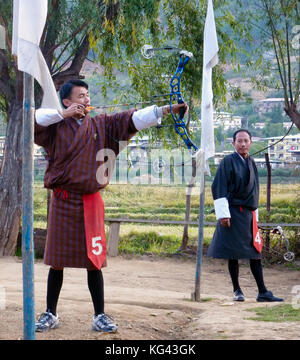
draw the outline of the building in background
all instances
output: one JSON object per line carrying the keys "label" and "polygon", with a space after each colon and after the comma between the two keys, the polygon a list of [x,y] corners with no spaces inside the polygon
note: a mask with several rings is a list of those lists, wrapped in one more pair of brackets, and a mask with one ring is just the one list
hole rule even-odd
{"label": "building in background", "polygon": [[295,135],[290,135],[284,138],[282,141],[278,142],[282,137],[274,137],[266,138],[269,147],[268,151],[270,160],[279,160],[285,163],[293,163],[298,161],[298,152],[300,152],[300,133]]}
{"label": "building in background", "polygon": [[283,111],[285,103],[283,98],[265,98],[267,99],[263,99],[257,102],[254,108],[255,108],[255,110],[259,115],[263,115],[269,112],[271,112],[277,108],[280,107],[282,110]]}
{"label": "building in background", "polygon": [[242,117],[240,116],[235,116],[229,113],[225,112],[220,112],[216,113],[215,111],[214,116],[214,125],[215,129],[217,127],[222,126],[225,131],[235,129],[241,128],[242,124]]}

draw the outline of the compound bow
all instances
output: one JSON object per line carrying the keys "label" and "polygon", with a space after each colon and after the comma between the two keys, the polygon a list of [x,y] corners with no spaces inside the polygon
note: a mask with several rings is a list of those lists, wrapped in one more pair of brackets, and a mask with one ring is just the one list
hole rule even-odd
{"label": "compound bow", "polygon": [[169,46],[161,48],[154,48],[150,45],[144,45],[141,50],[142,54],[145,58],[149,59],[153,57],[156,50],[157,51],[166,50],[179,51],[179,61],[175,73],[172,77],[170,81],[170,86],[171,90],[169,95],[170,97],[170,112],[175,124],[175,129],[177,133],[183,140],[185,144],[189,150],[192,156],[198,151],[198,147],[193,143],[188,134],[184,120],[185,108],[182,108],[179,115],[174,114],[172,107],[172,102],[176,100],[180,104],[184,103],[183,97],[181,93],[181,88],[180,86],[181,78],[184,68],[190,59],[194,55],[190,52]]}

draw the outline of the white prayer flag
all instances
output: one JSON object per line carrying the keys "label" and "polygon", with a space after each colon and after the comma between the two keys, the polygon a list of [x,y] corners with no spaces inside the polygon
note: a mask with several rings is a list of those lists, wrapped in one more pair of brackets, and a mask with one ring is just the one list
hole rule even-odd
{"label": "white prayer flag", "polygon": [[212,79],[212,69],[218,62],[218,45],[212,0],[208,0],[208,4],[207,13],[204,30],[204,39],[203,62],[202,92],[201,115],[202,130],[201,135],[201,148],[204,154],[206,170],[209,172],[209,167],[207,161],[210,157],[214,156],[215,151],[213,117],[213,102]]}
{"label": "white prayer flag", "polygon": [[40,49],[39,45],[45,24],[47,15],[47,9],[48,5],[47,0],[14,0],[13,17],[12,53],[18,57],[18,69],[31,75],[38,81],[42,88],[44,93],[43,99],[41,107],[52,108],[59,110],[61,110],[61,106],[57,94],[50,72]]}
{"label": "white prayer flag", "polygon": [[6,48],[5,33],[6,35],[5,30],[5,29],[1,24],[0,27],[0,49],[4,49]]}

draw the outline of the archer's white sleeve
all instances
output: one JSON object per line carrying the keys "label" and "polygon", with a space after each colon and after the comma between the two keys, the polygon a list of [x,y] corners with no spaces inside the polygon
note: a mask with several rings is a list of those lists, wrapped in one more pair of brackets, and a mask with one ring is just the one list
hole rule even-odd
{"label": "archer's white sleeve", "polygon": [[224,197],[214,200],[214,202],[215,212],[217,220],[224,218],[231,218],[230,210],[229,209],[229,205],[228,201],[226,197]]}
{"label": "archer's white sleeve", "polygon": [[58,111],[59,110],[53,109],[39,108],[41,109],[37,109],[35,113],[36,121],[39,125],[46,127],[50,125],[54,124],[63,120],[63,118]]}
{"label": "archer's white sleeve", "polygon": [[158,107],[155,105],[153,105],[137,111],[133,113],[132,119],[136,128],[138,131],[151,127],[151,126],[160,125],[161,119],[163,115],[162,107]]}

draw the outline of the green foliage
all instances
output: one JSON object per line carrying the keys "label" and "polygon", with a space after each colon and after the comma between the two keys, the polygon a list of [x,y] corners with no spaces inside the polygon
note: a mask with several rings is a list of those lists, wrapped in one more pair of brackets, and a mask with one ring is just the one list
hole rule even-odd
{"label": "green foliage", "polygon": [[[162,51],[149,61],[141,57],[140,48],[146,43],[160,48],[167,44],[193,52],[194,56],[185,69],[182,80],[182,92],[190,107],[189,120],[199,121],[202,81],[203,33],[207,1],[185,0],[180,0],[171,1],[162,0],[158,1],[128,2],[128,8],[123,1],[124,9],[115,20],[114,25],[107,34],[93,32],[92,48],[97,53],[97,58],[104,67],[105,82],[102,86],[102,92],[106,95],[108,87],[118,89],[118,98],[113,102],[120,103],[133,103],[141,101],[148,101],[153,95],[169,93],[170,74],[174,74],[178,61],[178,55],[171,52]],[[213,79],[215,107],[226,106],[227,102],[226,97],[229,90],[235,98],[240,97],[240,90],[236,88],[229,88],[222,65],[229,59],[234,64],[238,63],[235,37],[244,33],[238,22],[227,8],[228,1],[215,1],[214,5],[219,44],[219,64],[213,71]],[[141,136],[147,132],[153,140],[162,139],[172,139],[173,145],[178,146],[178,137],[175,133],[174,128],[165,126],[159,132],[155,129],[145,130]],[[116,74],[116,70],[128,74],[130,80],[127,85],[119,87],[120,78]],[[173,121],[170,117],[164,120],[165,125],[173,125]],[[168,99],[164,99],[163,103],[168,103]],[[149,14],[149,19],[143,15]],[[129,17],[135,15],[129,22]],[[120,40],[124,41],[122,46]]]}
{"label": "green foliage", "polygon": [[299,22],[299,1],[295,0],[283,0],[279,1],[267,0],[261,0],[250,2],[246,0],[237,0],[238,7],[237,16],[243,27],[248,29],[249,34],[251,34],[252,41],[241,44],[246,51],[247,56],[246,65],[253,70],[252,82],[255,84],[256,88],[262,90],[275,89],[283,95],[287,104],[288,98],[298,101],[299,93],[300,74],[299,61],[299,51],[297,46],[293,46],[293,27]]}
{"label": "green foliage", "polygon": [[[173,187],[169,186],[114,185],[110,185],[102,192],[107,218],[118,218],[168,220],[174,220],[183,221],[185,217],[185,200],[186,188],[182,186]],[[183,225],[160,225],[153,223],[122,223],[120,231],[120,251],[130,253],[138,253],[173,254],[179,247],[181,242]],[[265,209],[265,186],[262,184],[259,214],[260,222],[286,223],[297,222],[300,217],[300,206],[299,201],[294,195],[298,185],[276,185],[272,191],[271,213],[269,217]],[[47,217],[47,190],[40,184],[36,184],[34,192],[34,227],[45,229]],[[300,254],[299,244],[300,238],[296,228],[284,229],[292,250],[298,258]],[[205,222],[215,222],[215,214],[209,214],[213,206],[213,202],[209,186],[206,188]],[[196,222],[199,209],[199,196],[191,196],[191,220]],[[198,226],[189,226],[189,245],[197,247],[198,233]],[[204,244],[209,246],[215,227],[204,227]],[[280,247],[281,255],[285,249],[279,235],[272,235],[272,240],[276,248]]]}

